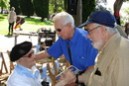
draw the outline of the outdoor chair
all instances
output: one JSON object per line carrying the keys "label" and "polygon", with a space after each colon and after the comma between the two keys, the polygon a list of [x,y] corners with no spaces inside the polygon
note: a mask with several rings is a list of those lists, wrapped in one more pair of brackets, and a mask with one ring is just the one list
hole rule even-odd
{"label": "outdoor chair", "polygon": [[41,28],[37,31],[38,33],[38,44],[40,45],[40,49],[38,50],[43,50],[48,48],[50,46],[55,42],[56,33],[51,31],[52,30],[48,30],[45,28]]}
{"label": "outdoor chair", "polygon": [[[3,86],[4,83],[4,86],[5,86],[5,83],[14,68],[14,65],[13,62],[11,62],[9,57],[10,51],[7,50],[7,52],[0,52],[0,66],[1,68],[0,68],[0,86]],[[5,54],[7,55],[5,56]],[[7,59],[9,60],[7,61]],[[5,59],[6,58],[6,60]],[[7,62],[6,62],[7,61]]]}
{"label": "outdoor chair", "polygon": [[[13,72],[14,67],[14,63],[9,60],[9,72],[11,75],[12,70]],[[8,58],[10,54],[10,51],[8,49],[7,52]],[[10,59],[10,58],[9,57],[9,59]]]}
{"label": "outdoor chair", "polygon": [[57,84],[56,76],[66,69],[66,68],[70,66],[69,62],[65,60],[67,59],[64,58],[64,56],[62,56],[57,60],[56,61],[53,57],[51,60],[52,61],[47,64],[48,74],[49,78],[50,76],[52,86],[55,86],[56,82]]}
{"label": "outdoor chair", "polygon": [[2,52],[0,52],[0,67],[1,65],[0,72],[0,86],[4,83],[5,83],[5,82],[7,79],[9,75],[7,68],[7,65],[6,65],[4,57]]}

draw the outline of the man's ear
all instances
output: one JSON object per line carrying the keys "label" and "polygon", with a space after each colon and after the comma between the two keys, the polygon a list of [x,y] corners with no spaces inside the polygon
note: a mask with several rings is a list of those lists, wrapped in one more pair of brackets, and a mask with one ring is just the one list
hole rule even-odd
{"label": "man's ear", "polygon": [[102,30],[101,28],[101,35],[102,33],[104,40],[107,36],[107,30],[105,26],[101,26]]}
{"label": "man's ear", "polygon": [[102,32],[103,33],[105,34],[107,31],[106,27],[105,26],[101,26],[102,30],[101,28]]}

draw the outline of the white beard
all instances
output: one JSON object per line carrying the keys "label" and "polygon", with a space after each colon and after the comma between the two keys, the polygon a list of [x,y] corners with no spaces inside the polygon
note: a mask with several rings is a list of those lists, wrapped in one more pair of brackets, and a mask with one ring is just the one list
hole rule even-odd
{"label": "white beard", "polygon": [[99,51],[101,49],[104,44],[105,43],[101,40],[98,41],[93,43],[94,48],[98,49]]}

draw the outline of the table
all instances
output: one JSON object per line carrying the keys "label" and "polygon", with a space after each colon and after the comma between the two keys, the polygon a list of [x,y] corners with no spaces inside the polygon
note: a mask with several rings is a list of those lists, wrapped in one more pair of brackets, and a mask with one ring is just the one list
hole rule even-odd
{"label": "table", "polygon": [[33,32],[23,31],[14,31],[13,33],[15,38],[14,43],[16,46],[17,42],[17,38],[19,35],[30,36],[38,36],[38,33],[37,32]]}

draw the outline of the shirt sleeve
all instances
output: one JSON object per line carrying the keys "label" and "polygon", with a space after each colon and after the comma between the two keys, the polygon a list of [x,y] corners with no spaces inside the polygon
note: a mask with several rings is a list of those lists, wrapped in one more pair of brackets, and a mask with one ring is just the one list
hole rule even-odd
{"label": "shirt sleeve", "polygon": [[61,39],[59,38],[47,51],[49,55],[55,58],[57,58],[62,55],[61,43]]}

